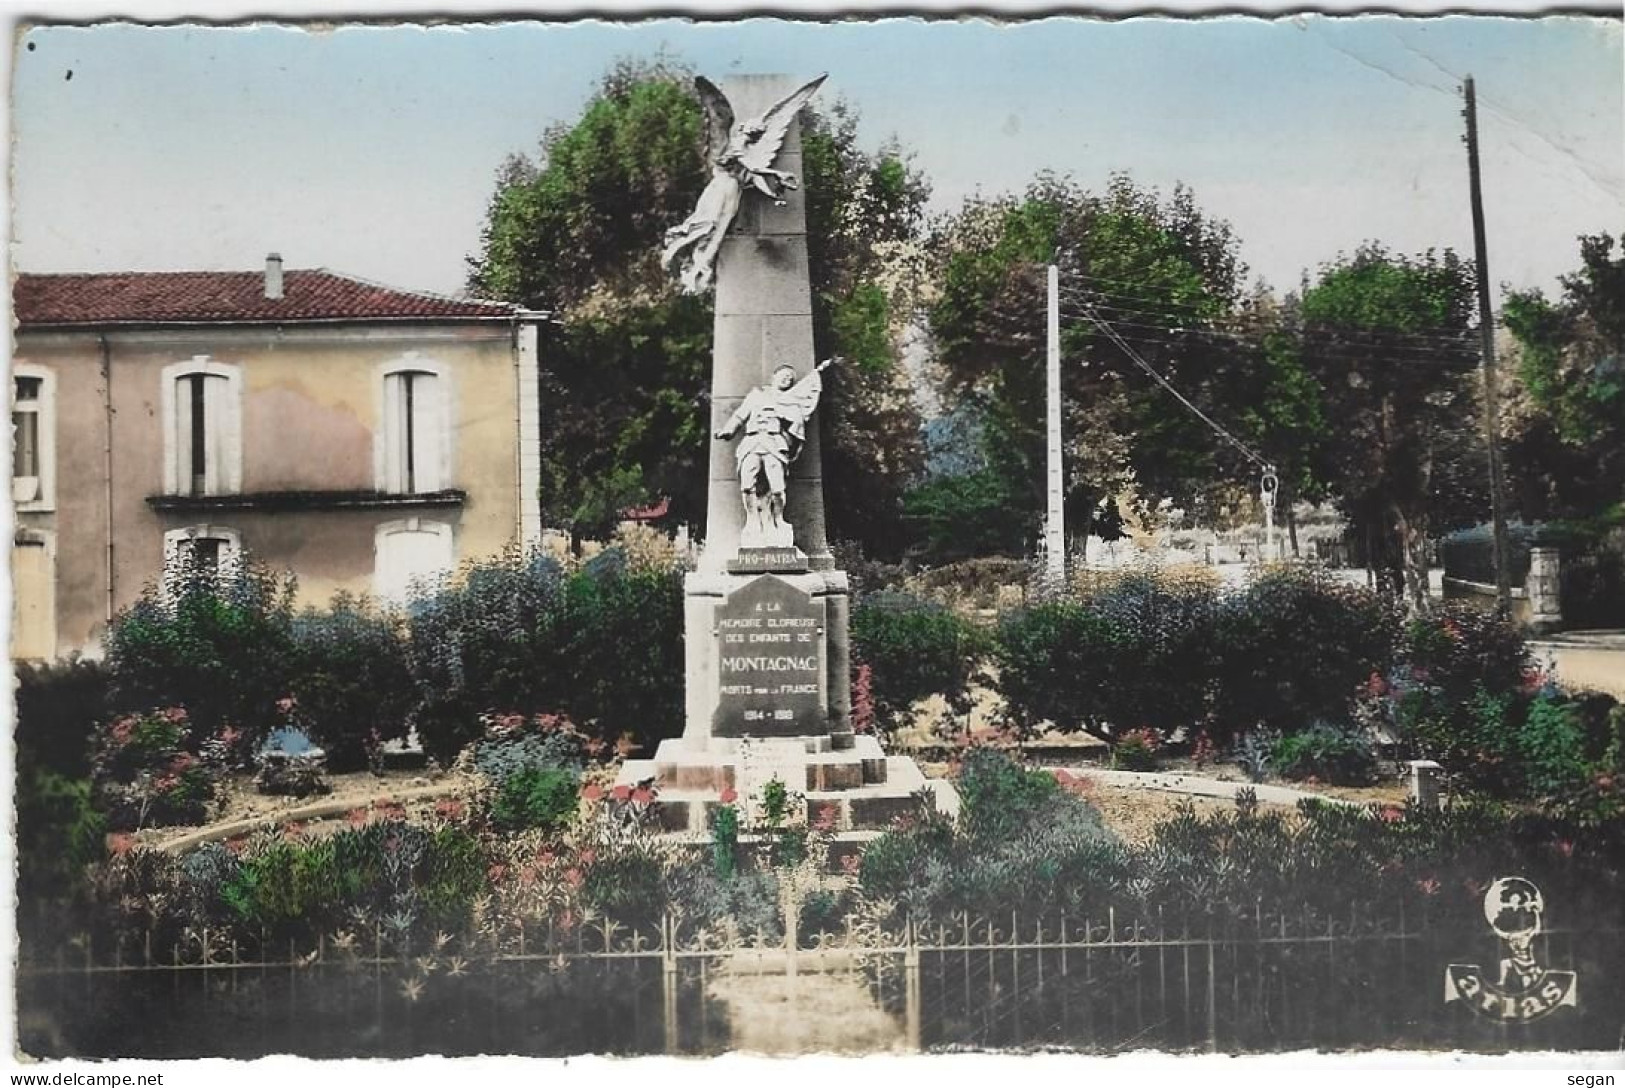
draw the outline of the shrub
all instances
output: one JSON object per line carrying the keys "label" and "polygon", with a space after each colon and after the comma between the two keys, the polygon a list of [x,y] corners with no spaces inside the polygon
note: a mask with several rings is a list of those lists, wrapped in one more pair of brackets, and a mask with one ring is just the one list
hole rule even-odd
{"label": "shrub", "polygon": [[1302,732],[1280,737],[1272,745],[1271,762],[1282,777],[1294,780],[1313,779],[1339,785],[1362,785],[1377,781],[1378,761],[1370,739],[1359,729],[1319,722]]}
{"label": "shrub", "polygon": [[860,884],[866,898],[891,902],[901,914],[918,918],[942,917],[955,910],[1036,913],[1057,909],[1104,908],[1115,903],[1113,888],[1125,879],[1126,854],[1103,826],[1093,806],[1063,790],[1053,775],[1024,768],[998,750],[973,747],[965,757],[957,781],[963,804],[959,830],[934,812],[885,834],[868,847],[859,866]]}
{"label": "shrub", "polygon": [[110,676],[102,664],[75,656],[53,664],[16,664],[16,737],[18,769],[31,768],[69,778],[88,776],[91,744],[96,725],[106,718]]}
{"label": "shrub", "polygon": [[191,899],[234,926],[244,940],[263,934],[273,939],[301,931],[312,935],[370,919],[381,922],[386,932],[401,940],[426,929],[448,927],[465,922],[474,901],[487,890],[489,868],[483,847],[467,830],[453,824],[431,829],[397,820],[382,820],[310,841],[290,832],[257,837],[233,864],[207,845],[181,859],[180,871],[191,884]]}
{"label": "shrub", "polygon": [[367,767],[367,750],[375,735],[382,742],[405,737],[415,698],[399,617],[378,612],[365,600],[340,593],[326,611],[307,610],[292,621],[288,690],[297,700],[303,725],[326,751],[329,766],[338,773]]}
{"label": "shrub", "polygon": [[494,825],[505,830],[532,828],[552,829],[565,824],[578,808],[579,776],[569,771],[553,768],[533,768],[509,775],[501,780],[491,807],[491,817]]}
{"label": "shrub", "polygon": [[1580,707],[1551,693],[1542,692],[1530,703],[1525,721],[1516,738],[1516,753],[1521,758],[1528,791],[1533,797],[1555,801],[1582,788],[1591,774],[1592,761],[1587,758],[1585,729]]}
{"label": "shrub", "polygon": [[907,725],[914,703],[926,697],[940,694],[957,713],[968,713],[970,681],[984,644],[977,629],[944,607],[902,594],[874,594],[853,610],[850,626],[854,667],[869,666],[875,723],[885,732]]}
{"label": "shrub", "polygon": [[1226,597],[1220,607],[1216,635],[1218,681],[1215,700],[1216,730],[1230,736],[1258,725],[1284,732],[1303,728],[1305,722],[1346,717],[1353,692],[1374,672],[1384,672],[1393,658],[1397,620],[1390,604],[1376,595],[1309,570],[1283,568],[1266,571],[1242,590]]}
{"label": "shrub", "polygon": [[92,765],[92,778],[97,805],[113,830],[205,822],[208,804],[213,800],[220,768],[196,755],[191,723],[185,709],[174,708],[117,718],[99,733]]}
{"label": "shrub", "polygon": [[1267,778],[1274,764],[1274,746],[1280,735],[1254,728],[1240,737],[1235,748],[1235,760],[1252,783],[1263,783]]}
{"label": "shrub", "polygon": [[1453,602],[1445,602],[1429,616],[1412,619],[1405,626],[1400,646],[1400,660],[1418,679],[1435,688],[1447,703],[1460,705],[1469,701],[1481,690],[1493,696],[1516,692],[1523,686],[1530,664],[1527,644],[1517,626],[1492,614]]}
{"label": "shrub", "polygon": [[582,571],[567,578],[557,564],[540,553],[512,551],[468,568],[457,582],[416,599],[408,612],[408,661],[420,700],[416,724],[427,751],[448,763],[463,746],[479,736],[481,713],[505,707],[521,713],[566,712],[593,736],[612,740],[628,734],[643,747],[682,731],[682,598],[680,570],[632,570],[618,550],[602,553]]}
{"label": "shrub", "polygon": [[416,718],[419,736],[428,754],[448,765],[464,745],[480,736],[480,713],[503,706],[524,711],[557,709],[546,690],[557,654],[558,641],[553,622],[563,591],[564,575],[557,563],[539,552],[510,551],[467,568],[457,582],[414,595],[407,611],[407,663],[419,701]]}
{"label": "shrub", "polygon": [[585,572],[569,579],[557,625],[564,637],[549,673],[552,699],[544,708],[566,711],[590,735],[611,742],[625,736],[650,752],[659,741],[680,735],[683,729],[684,649],[682,571],[676,568],[658,571],[633,569],[594,576]]}
{"label": "shrub", "polygon": [[1214,676],[1213,626],[1217,603],[1211,584],[1180,579],[1156,572],[1136,572],[1092,581],[1083,585],[1079,601],[1041,605],[1006,618],[1001,626],[997,651],[999,686],[1018,722],[1027,728],[1046,718],[1064,730],[1083,729],[1102,736],[1108,723],[1118,731],[1146,726],[1166,732],[1194,726],[1206,718]]}
{"label": "shrub", "polygon": [[1018,725],[1029,731],[1047,719],[1063,730],[1099,732],[1108,706],[1100,694],[1111,684],[1122,634],[1111,621],[1076,603],[1048,603],[1023,610],[1003,618],[995,647],[998,687]]}
{"label": "shrub", "polygon": [[320,761],[302,757],[290,757],[281,753],[262,753],[258,758],[258,768],[255,778],[255,786],[259,793],[303,797],[329,793],[331,788]]}
{"label": "shrub", "polygon": [[202,736],[228,725],[246,732],[251,743],[257,743],[277,722],[276,701],[286,694],[291,658],[294,581],[246,560],[239,567],[218,574],[196,568],[177,567],[167,572],[169,591],[149,586],[133,606],[115,618],[108,632],[106,665],[111,675],[110,703],[114,711],[131,712],[154,706],[184,707]]}
{"label": "shrub", "polygon": [[1141,772],[1155,771],[1159,764],[1161,741],[1155,730],[1145,729],[1128,730],[1111,746],[1112,766],[1121,770]]}
{"label": "shrub", "polygon": [[659,918],[667,903],[665,873],[658,854],[639,844],[630,844],[618,849],[601,851],[585,869],[581,895],[590,908],[617,920],[631,924],[645,924]]}
{"label": "shrub", "polygon": [[908,588],[950,608],[994,609],[998,607],[1000,591],[1007,586],[1026,587],[1031,575],[1027,562],[1017,558],[984,557],[965,560],[921,571],[907,579]]}
{"label": "shrub", "polygon": [[1219,603],[1212,584],[1159,571],[1136,571],[1102,581],[1087,590],[1085,605],[1110,623],[1117,634],[1108,682],[1101,690],[1102,716],[1120,729],[1147,727],[1166,733],[1193,726],[1207,716],[1214,677],[1214,626]]}
{"label": "shrub", "polygon": [[33,905],[49,902],[67,894],[82,875],[87,866],[101,859],[107,823],[92,805],[91,783],[86,779],[70,779],[52,771],[35,769],[17,775],[16,820],[18,857],[17,874],[19,903]]}

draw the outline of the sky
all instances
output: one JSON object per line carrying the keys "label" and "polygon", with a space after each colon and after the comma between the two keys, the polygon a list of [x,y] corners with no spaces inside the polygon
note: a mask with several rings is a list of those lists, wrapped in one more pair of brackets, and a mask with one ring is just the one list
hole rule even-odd
{"label": "sky", "polygon": [[1000,25],[985,20],[528,22],[440,26],[41,26],[21,34],[12,60],[13,267],[32,272],[256,268],[273,249],[293,268],[324,267],[393,285],[451,293],[462,289],[499,163],[512,151],[533,152],[544,129],[577,118],[597,79],[618,57],[666,53],[715,78],[737,72],[830,73],[824,96],[845,98],[860,113],[863,144],[898,139],[933,186],[932,210],[949,213],[968,197],[1019,191],[1040,171],[1055,171],[1097,189],[1117,170],[1165,192],[1182,181],[1206,211],[1233,224],[1249,272],[1280,290],[1370,238],[1404,252],[1472,246],[1459,79],[1472,73],[1478,88],[1490,273],[1495,282],[1554,291],[1558,276],[1578,266],[1578,234],[1625,231],[1625,56],[1617,18],[1442,17],[1049,19]]}

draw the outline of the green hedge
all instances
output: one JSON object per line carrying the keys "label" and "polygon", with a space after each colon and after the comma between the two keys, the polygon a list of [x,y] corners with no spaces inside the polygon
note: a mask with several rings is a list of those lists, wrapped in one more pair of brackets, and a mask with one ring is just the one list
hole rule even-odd
{"label": "green hedge", "polygon": [[1087,589],[1074,600],[1040,605],[1004,618],[996,648],[1000,689],[1019,724],[1029,727],[1046,718],[1062,728],[1101,732],[1146,728],[1167,734],[1178,728],[1201,726],[1217,742],[1261,726],[1294,733],[1321,719],[1344,720],[1357,685],[1392,662],[1398,623],[1389,605],[1375,595],[1304,571],[1269,571],[1244,588],[1227,594],[1208,584],[1133,574]]}
{"label": "green hedge", "polygon": [[885,732],[907,724],[912,706],[922,698],[941,694],[959,714],[967,710],[971,677],[986,644],[981,632],[943,606],[903,594],[887,593],[865,597],[852,612],[850,628],[854,672],[868,664],[876,723]]}

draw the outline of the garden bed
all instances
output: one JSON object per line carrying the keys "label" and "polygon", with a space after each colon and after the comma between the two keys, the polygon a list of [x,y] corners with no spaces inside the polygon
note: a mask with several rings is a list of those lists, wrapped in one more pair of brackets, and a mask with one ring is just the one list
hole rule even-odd
{"label": "garden bed", "polygon": [[182,850],[204,842],[228,838],[292,821],[303,823],[308,830],[320,831],[325,823],[335,827],[346,825],[350,813],[371,807],[400,805],[408,816],[427,815],[439,800],[468,797],[478,787],[478,780],[470,774],[425,769],[388,771],[380,775],[365,771],[327,776],[330,793],[303,797],[262,794],[256,789],[252,775],[231,776],[220,783],[219,811],[206,826],[150,827],[134,833],[135,844],[169,850]]}

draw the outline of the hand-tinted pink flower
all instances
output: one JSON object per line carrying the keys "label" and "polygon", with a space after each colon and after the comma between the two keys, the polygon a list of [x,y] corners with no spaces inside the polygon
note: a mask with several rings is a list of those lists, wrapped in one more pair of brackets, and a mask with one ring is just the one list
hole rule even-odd
{"label": "hand-tinted pink flower", "polygon": [[815,830],[824,831],[831,831],[836,827],[838,815],[838,807],[833,804],[821,804],[819,809],[817,817],[813,825]]}
{"label": "hand-tinted pink flower", "polygon": [[282,829],[284,839],[289,840],[295,840],[300,838],[306,830],[306,825],[298,821],[292,821],[285,824]]}
{"label": "hand-tinted pink flower", "polygon": [[579,859],[582,864],[589,865],[593,863],[596,859],[597,855],[595,850],[591,848],[584,848],[579,853]]}
{"label": "hand-tinted pink flower", "polygon": [[108,834],[106,842],[109,852],[116,857],[124,856],[134,849],[136,842],[134,835],[126,832]]}
{"label": "hand-tinted pink flower", "polygon": [[347,822],[353,827],[358,828],[364,826],[368,823],[370,814],[367,808],[363,807],[358,807],[350,810],[347,814]]}
{"label": "hand-tinted pink flower", "polygon": [[1439,881],[1431,876],[1417,881],[1416,886],[1426,895],[1431,896],[1436,895],[1440,891],[1441,885]]}
{"label": "hand-tinted pink flower", "polygon": [[1404,817],[1404,809],[1397,805],[1389,804],[1381,807],[1378,813],[1379,818],[1384,822],[1392,823],[1401,821]]}
{"label": "hand-tinted pink flower", "polygon": [[243,853],[247,850],[248,846],[247,840],[242,837],[233,837],[226,840],[224,844],[227,850],[235,855],[239,855]]}
{"label": "hand-tinted pink flower", "polygon": [[586,801],[595,803],[601,801],[604,795],[602,787],[595,781],[584,786],[581,791],[581,797]]}
{"label": "hand-tinted pink flower", "polygon": [[464,804],[458,799],[440,799],[435,806],[435,813],[444,819],[453,820],[460,818],[464,812]]}
{"label": "hand-tinted pink flower", "polygon": [[162,711],[160,715],[163,719],[173,724],[179,724],[188,721],[188,713],[184,707],[170,707]]}
{"label": "hand-tinted pink flower", "polygon": [[843,873],[848,876],[857,876],[861,868],[861,858],[855,854],[849,854],[842,857],[840,862]]}
{"label": "hand-tinted pink flower", "polygon": [[551,867],[557,860],[556,856],[551,850],[544,850],[537,855],[537,863],[544,867]]}
{"label": "hand-tinted pink flower", "polygon": [[500,863],[494,863],[488,867],[487,877],[492,884],[500,882],[505,876],[507,872],[507,866]]}
{"label": "hand-tinted pink flower", "polygon": [[580,887],[584,881],[584,877],[581,871],[576,868],[571,868],[564,873],[564,879],[573,887]]}
{"label": "hand-tinted pink flower", "polygon": [[1567,840],[1559,840],[1554,845],[1556,850],[1565,858],[1572,857],[1574,849],[1574,842]]}
{"label": "hand-tinted pink flower", "polygon": [[622,784],[614,787],[612,791],[612,795],[615,800],[624,802],[628,800],[631,796],[632,791],[630,786]]}
{"label": "hand-tinted pink flower", "polygon": [[631,801],[637,804],[650,804],[654,799],[654,794],[652,790],[647,787],[640,786],[631,792]]}
{"label": "hand-tinted pink flower", "polygon": [[720,800],[722,804],[729,805],[733,804],[738,798],[737,791],[732,787],[725,787],[720,794]]}

